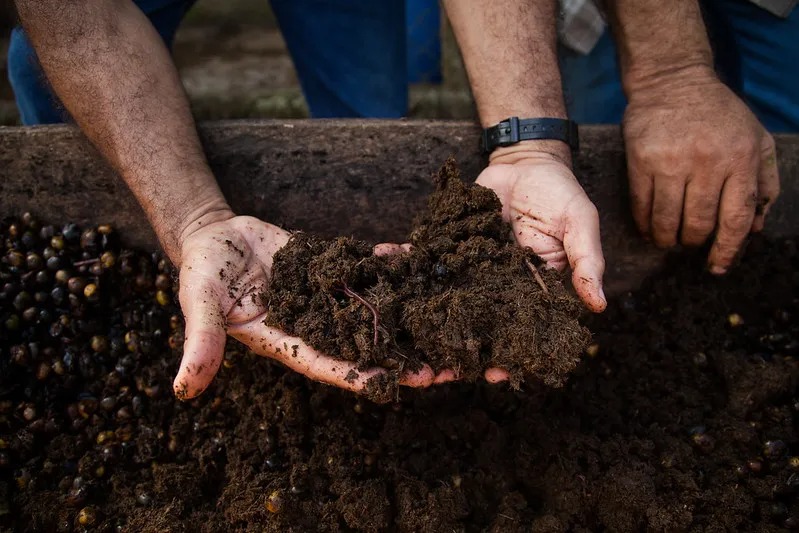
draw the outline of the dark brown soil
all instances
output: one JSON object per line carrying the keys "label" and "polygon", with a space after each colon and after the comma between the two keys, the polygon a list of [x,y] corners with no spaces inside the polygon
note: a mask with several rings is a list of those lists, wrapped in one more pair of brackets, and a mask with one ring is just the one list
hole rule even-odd
{"label": "dark brown soil", "polygon": [[[496,367],[508,370],[514,388],[527,378],[536,378],[551,386],[561,386],[590,340],[590,333],[576,321],[582,310],[577,300],[566,291],[557,273],[543,269],[540,258],[514,244],[511,227],[501,219],[501,204],[492,190],[462,182],[452,159],[433,177],[437,188],[428,201],[428,207],[410,235],[411,251],[387,256],[375,256],[369,243],[348,238],[324,240],[300,233],[275,255],[271,285],[263,296],[267,306],[267,324],[298,336],[323,353],[358,363],[360,369],[379,366],[392,370],[394,383],[403,371],[418,371],[425,362],[435,370],[454,369],[462,380],[474,381],[488,368]],[[397,395],[383,383],[384,401]]]}
{"label": "dark brown soil", "polygon": [[[184,404],[173,399],[168,388],[179,357],[166,351],[161,312],[149,293],[122,281],[104,286],[109,300],[83,316],[106,318],[100,324],[114,346],[113,324],[139,332],[150,343],[127,346],[123,353],[80,358],[62,374],[36,375],[44,355],[9,361],[9,345],[37,341],[58,347],[51,364],[66,358],[64,340],[49,337],[21,338],[32,329],[0,330],[0,529],[19,531],[81,530],[80,519],[103,531],[532,531],[778,531],[797,527],[799,512],[799,367],[795,358],[799,349],[799,254],[793,240],[776,243],[755,240],[738,268],[721,280],[702,273],[704,256],[677,256],[641,290],[615,302],[589,325],[598,343],[560,390],[526,383],[520,391],[481,383],[446,385],[426,391],[402,390],[399,402],[381,406],[306,379],[264,359],[231,348],[217,380],[200,399]],[[89,334],[77,330],[70,345],[83,354]],[[3,261],[0,266],[5,281],[20,276]],[[15,308],[0,298],[3,323]]]}

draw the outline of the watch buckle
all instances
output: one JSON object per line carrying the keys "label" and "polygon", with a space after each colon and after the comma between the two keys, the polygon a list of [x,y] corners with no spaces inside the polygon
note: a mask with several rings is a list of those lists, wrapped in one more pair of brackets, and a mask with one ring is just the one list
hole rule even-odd
{"label": "watch buckle", "polygon": [[518,117],[514,116],[508,118],[509,128],[509,140],[505,143],[503,143],[503,146],[511,145],[520,142],[520,129],[519,125],[520,121]]}

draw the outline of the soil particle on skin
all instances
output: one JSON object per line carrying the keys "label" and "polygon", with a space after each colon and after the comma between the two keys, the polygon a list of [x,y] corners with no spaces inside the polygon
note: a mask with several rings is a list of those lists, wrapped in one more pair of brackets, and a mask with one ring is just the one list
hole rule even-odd
{"label": "soil particle on skin", "polygon": [[488,368],[496,367],[508,370],[513,387],[533,377],[551,386],[562,386],[590,339],[588,331],[577,322],[582,309],[577,300],[568,293],[556,272],[536,268],[542,261],[530,251],[516,246],[509,225],[502,220],[500,202],[490,189],[462,182],[451,159],[434,178],[436,189],[430,198],[428,208],[410,235],[411,251],[387,256],[374,256],[370,244],[347,238],[324,240],[299,232],[275,256],[270,286],[262,296],[267,308],[266,324],[303,338],[322,353],[357,363],[360,369],[378,366],[391,370],[394,386],[402,372],[415,372],[428,363],[436,372],[452,368],[462,380],[473,381]]}

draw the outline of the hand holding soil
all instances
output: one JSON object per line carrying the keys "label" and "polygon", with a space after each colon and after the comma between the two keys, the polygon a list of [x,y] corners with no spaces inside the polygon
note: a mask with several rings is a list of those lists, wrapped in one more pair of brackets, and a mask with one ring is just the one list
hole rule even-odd
{"label": "hand holding soil", "polygon": [[[502,205],[493,190],[477,185],[467,185],[460,180],[455,164],[451,159],[435,178],[436,190],[430,197],[428,209],[411,234],[408,252],[377,256],[369,244],[347,238],[325,240],[299,233],[275,254],[272,281],[262,295],[266,325],[304,339],[312,348],[349,362],[358,369],[344,379],[363,380],[361,369],[385,368],[390,372],[367,380],[365,392],[372,400],[387,401],[396,396],[396,386],[407,372],[427,372],[428,364],[440,381],[454,379],[475,380],[489,370],[488,377],[493,381],[507,377],[514,387],[531,378],[559,387],[576,365],[591,335],[577,321],[582,306],[566,291],[556,270],[547,268],[536,254],[515,244],[512,228],[502,218]],[[566,195],[568,205],[575,205],[574,195]],[[589,276],[578,261],[578,273]]]}
{"label": "hand holding soil", "polygon": [[512,226],[514,239],[520,246],[531,248],[549,267],[563,271],[568,264],[572,270],[572,283],[577,293],[592,312],[601,312],[608,306],[601,286],[605,266],[601,245],[598,213],[571,170],[564,162],[548,153],[524,150],[500,155],[492,159],[492,164],[477,178],[477,183],[494,190],[502,204],[502,218]]}
{"label": "hand holding soil", "polygon": [[[222,361],[227,333],[241,341],[257,354],[275,359],[292,369],[312,379],[354,391],[362,389],[367,381],[386,370],[369,369],[355,373],[355,364],[331,358],[313,349],[300,339],[264,324],[265,308],[259,295],[268,286],[274,253],[288,242],[290,235],[284,230],[251,217],[239,216],[226,221],[208,225],[189,236],[183,244],[183,254],[180,275],[180,301],[186,321],[186,337],[182,362],[174,384],[175,394],[182,399],[193,398],[202,392],[214,378]],[[431,384],[434,378],[431,369],[423,368],[400,379],[402,385],[423,386]]]}

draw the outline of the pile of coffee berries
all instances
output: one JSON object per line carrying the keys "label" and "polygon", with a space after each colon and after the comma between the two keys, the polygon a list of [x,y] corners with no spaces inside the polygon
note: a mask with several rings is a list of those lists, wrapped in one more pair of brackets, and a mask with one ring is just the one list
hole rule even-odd
{"label": "pile of coffee berries", "polygon": [[112,472],[128,463],[147,462],[150,452],[137,447],[137,438],[142,431],[156,431],[140,421],[150,401],[171,393],[170,383],[174,370],[169,346],[180,348],[183,325],[175,295],[176,278],[170,264],[159,255],[123,249],[116,233],[108,224],[84,229],[70,223],[60,227],[43,224],[29,213],[0,222],[0,422],[0,520],[14,512],[12,501],[28,492],[51,490],[57,495],[58,529],[66,531],[88,529],[102,521],[95,502]]}

